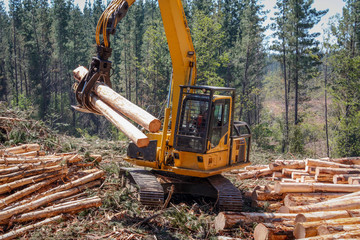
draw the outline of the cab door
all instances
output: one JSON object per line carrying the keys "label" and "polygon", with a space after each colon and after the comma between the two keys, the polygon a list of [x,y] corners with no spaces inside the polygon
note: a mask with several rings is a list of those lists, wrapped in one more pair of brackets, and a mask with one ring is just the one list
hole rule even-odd
{"label": "cab door", "polygon": [[211,119],[210,120],[209,132],[208,143],[208,152],[227,151],[228,149],[229,132],[230,116],[230,107],[231,102],[230,99],[220,99],[213,102]]}

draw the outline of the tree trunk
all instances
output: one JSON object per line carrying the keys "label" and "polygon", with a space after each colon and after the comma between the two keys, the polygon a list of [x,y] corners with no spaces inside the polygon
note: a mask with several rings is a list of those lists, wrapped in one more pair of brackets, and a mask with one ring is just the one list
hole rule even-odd
{"label": "tree trunk", "polygon": [[330,219],[345,218],[356,217],[360,217],[360,209],[352,209],[348,210],[329,211],[313,212],[303,213],[297,214],[297,215],[295,219],[295,223],[302,222],[311,222],[325,220]]}

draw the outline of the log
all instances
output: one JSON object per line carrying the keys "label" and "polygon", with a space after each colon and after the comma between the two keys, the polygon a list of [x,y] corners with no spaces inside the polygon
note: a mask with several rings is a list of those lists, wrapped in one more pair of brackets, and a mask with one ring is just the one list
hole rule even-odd
{"label": "log", "polygon": [[292,169],[284,168],[282,170],[282,174],[286,177],[291,177],[291,175],[293,172],[304,173],[308,173],[304,170],[296,169]]}
{"label": "log", "polygon": [[247,166],[244,168],[246,171],[259,170],[264,169],[268,169],[269,167],[269,165],[249,165],[251,166]]}
{"label": "log", "polygon": [[348,183],[349,176],[350,177],[360,176],[357,174],[341,174],[339,175],[333,175],[333,183],[336,184],[343,184]]}
{"label": "log", "polygon": [[327,200],[335,198],[346,195],[343,193],[290,193],[285,195],[284,200],[284,206],[288,207],[295,206],[299,206],[311,204],[325,201]]}
{"label": "log", "polygon": [[276,193],[273,191],[267,192],[269,191],[264,191],[254,190],[252,193],[252,197],[251,195],[252,200],[267,201],[273,201],[282,200],[284,196],[285,195]]}
{"label": "log", "polygon": [[302,213],[306,212],[323,211],[329,211],[344,210],[359,209],[360,207],[360,198],[357,196],[354,197],[340,200],[336,200],[337,198],[334,199],[330,201],[322,202],[319,203],[302,206],[297,206],[287,207],[285,206],[281,207],[279,211],[282,213]]}
{"label": "log", "polygon": [[63,157],[59,157],[53,158],[55,157],[42,158],[38,157],[40,158],[4,158],[0,159],[0,164],[10,165],[13,164],[23,164],[40,163],[44,163],[44,164],[49,161],[61,161],[65,159]]}
{"label": "log", "polygon": [[270,213],[247,212],[239,212],[241,213],[233,212],[220,212],[215,218],[215,229],[218,231],[226,229],[230,229],[235,227],[240,224],[246,224],[256,222],[277,222],[292,221],[296,218],[296,214]]}
{"label": "log", "polygon": [[269,164],[269,168],[274,171],[280,171],[285,168],[290,169],[304,169],[305,167],[305,161],[303,160],[295,160],[293,161],[281,161],[283,162],[277,161],[273,162]]}
{"label": "log", "polygon": [[348,183],[351,184],[359,184],[360,176],[359,175],[357,176],[352,176],[348,178]]}
{"label": "log", "polygon": [[275,183],[275,191],[276,193],[280,193],[309,192],[352,192],[360,191],[360,186],[356,185],[340,184],[335,184],[313,183],[282,183],[279,182]]}
{"label": "log", "polygon": [[359,239],[360,235],[360,230],[356,230],[347,232],[346,231],[333,234],[317,236],[313,237],[305,238],[302,240],[326,240],[343,239]]}
{"label": "log", "polygon": [[320,167],[316,167],[316,173],[315,175],[327,174],[332,175],[349,174],[360,174],[360,169],[352,168],[334,168]]}
{"label": "log", "polygon": [[92,182],[67,190],[60,192],[55,193],[44,197],[22,205],[6,210],[0,212],[0,221],[11,218],[12,216],[26,212],[36,209],[41,206],[43,206],[55,200],[73,195],[87,189],[101,184],[101,183],[100,179],[96,181]]}
{"label": "log", "polygon": [[45,156],[45,152],[43,151],[30,151],[32,152],[27,152],[19,154],[16,154],[16,157],[32,157],[41,156]]}
{"label": "log", "polygon": [[2,184],[25,178],[31,176],[37,175],[48,172],[52,172],[56,171],[65,170],[67,169],[67,166],[55,165],[56,166],[45,167],[36,169],[32,169],[27,171],[21,171],[15,172],[8,174],[4,175],[0,175],[0,183]]}
{"label": "log", "polygon": [[149,138],[137,128],[128,121],[118,113],[97,97],[93,94],[91,97],[91,102],[97,110],[99,110],[104,116],[107,119],[113,124],[130,139],[135,143],[137,147],[144,147],[148,146],[149,142]]}
{"label": "log", "polygon": [[347,210],[329,211],[315,212],[303,213],[297,214],[297,215],[295,219],[295,223],[302,222],[308,222],[325,220],[330,219],[344,218],[355,217],[360,217],[360,209],[350,209],[352,210]]}
{"label": "log", "polygon": [[39,151],[40,149],[40,145],[38,144],[25,144],[15,147],[8,148],[1,150],[0,151],[0,155],[7,154],[18,154],[33,151]]}
{"label": "log", "polygon": [[11,239],[24,235],[25,233],[29,231],[47,224],[59,222],[63,217],[62,215],[59,215],[54,217],[46,219],[40,222],[15,230],[13,230],[7,233],[0,236],[0,240],[7,240]]}
{"label": "log", "polygon": [[14,193],[0,200],[0,209],[1,209],[6,206],[38,190],[45,186],[47,186],[56,181],[61,178],[59,177],[61,176],[58,176],[51,178],[41,182],[35,184]]}
{"label": "log", "polygon": [[303,238],[311,237],[317,235],[317,228],[320,226],[333,226],[346,225],[359,224],[360,222],[360,217],[352,217],[350,218],[346,218],[332,219],[320,221],[310,222],[304,222],[296,223],[294,230],[294,235],[296,239]]}
{"label": "log", "polygon": [[289,178],[283,178],[282,177],[281,182],[286,183],[296,183],[296,180]]}
{"label": "log", "polygon": [[301,179],[302,176],[310,176],[310,174],[306,172],[292,172],[291,174],[291,178],[296,180],[297,178]]}
{"label": "log", "polygon": [[272,180],[275,181],[277,178],[279,180],[284,177],[282,173],[283,172],[273,172],[272,176]]}
{"label": "log", "polygon": [[306,161],[306,165],[310,167],[319,167],[336,168],[360,168],[360,165],[351,165],[338,163],[329,161],[313,159],[307,159]]}
{"label": "log", "polygon": [[279,209],[282,205],[282,203],[277,201],[262,201],[254,200],[253,199],[251,207],[256,207],[266,209],[266,211],[272,211],[270,212],[276,211],[280,210]]}
{"label": "log", "polygon": [[34,211],[22,214],[15,217],[12,221],[17,222],[23,222],[40,219],[43,218],[47,218],[52,217],[56,215],[73,212],[89,208],[101,206],[102,202],[102,201],[99,197],[95,196],[95,197],[83,199],[75,201],[71,201],[64,204],[54,205],[46,208],[42,210]]}
{"label": "log", "polygon": [[317,234],[320,235],[325,235],[338,233],[343,231],[347,231],[347,232],[356,230],[360,230],[360,225],[358,224],[352,224],[350,225],[343,225],[335,226],[323,225],[318,227],[317,230]]}
{"label": "log", "polygon": [[17,181],[5,184],[1,184],[0,187],[0,194],[1,194],[12,191],[14,189],[24,186],[28,184],[35,183],[41,181],[45,179],[51,178],[56,176],[65,174],[67,173],[67,169],[63,169],[63,170],[52,172],[45,173],[40,175],[33,176],[26,178],[18,180]]}
{"label": "log", "polygon": [[345,164],[350,165],[355,165],[353,164],[360,165],[360,157],[349,157],[347,158],[341,158],[333,159],[329,159],[329,161]]}
{"label": "log", "polygon": [[271,175],[273,171],[269,169],[263,169],[259,170],[256,170],[250,171],[243,173],[241,173],[237,175],[237,179],[240,180],[252,178],[257,178],[261,176]]}
{"label": "log", "polygon": [[56,165],[57,165],[63,160],[61,159],[58,160],[54,160],[41,162],[28,164],[25,164],[11,165],[7,168],[0,168],[0,178],[2,174],[3,175],[15,172],[31,170],[29,169],[35,169],[53,166]]}
{"label": "log", "polygon": [[[105,103],[115,110],[118,111],[130,119],[134,121],[143,127],[147,130],[151,132],[157,132],[161,129],[161,124],[160,120],[156,118],[138,106],[134,104],[128,100],[117,93],[109,87],[103,84],[97,83],[99,84],[95,84],[93,91],[98,97],[100,99]],[[79,81],[85,76],[84,73],[89,71],[84,67],[81,66],[73,71],[75,78]]]}
{"label": "log", "polygon": [[287,226],[282,224],[264,223],[260,223],[255,227],[254,232],[254,239],[257,240],[280,240],[293,239],[293,233],[294,227],[292,226]]}
{"label": "log", "polygon": [[315,181],[320,182],[333,183],[333,175],[327,174],[321,174],[319,175],[315,175]]}

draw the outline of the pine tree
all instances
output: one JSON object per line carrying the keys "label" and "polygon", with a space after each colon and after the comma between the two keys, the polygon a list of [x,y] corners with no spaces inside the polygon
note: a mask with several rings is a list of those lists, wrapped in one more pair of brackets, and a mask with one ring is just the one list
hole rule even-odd
{"label": "pine tree", "polygon": [[5,46],[7,46],[7,41],[9,40],[5,37],[9,31],[8,27],[10,22],[9,20],[9,16],[7,14],[5,10],[4,2],[1,0],[0,3],[0,45],[3,46],[0,50],[0,101],[7,101],[8,93],[8,85],[5,66],[7,52]]}
{"label": "pine tree", "polygon": [[337,121],[334,131],[336,147],[335,146],[336,154],[342,156],[360,156],[360,127],[359,123],[360,115],[360,62],[359,39],[360,25],[359,27],[360,0],[348,0],[343,10],[343,16],[338,22],[338,26],[333,26],[332,31],[338,42],[330,48],[332,52],[329,60],[332,71],[332,79],[329,84],[330,86],[330,92],[333,97],[337,111],[335,116]]}

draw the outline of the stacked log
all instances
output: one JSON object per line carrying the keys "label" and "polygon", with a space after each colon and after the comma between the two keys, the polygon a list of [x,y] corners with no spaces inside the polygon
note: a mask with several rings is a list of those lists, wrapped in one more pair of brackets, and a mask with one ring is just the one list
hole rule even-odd
{"label": "stacked log", "polygon": [[247,172],[236,173],[238,180],[271,176],[276,185],[258,186],[251,193],[252,206],[262,208],[266,213],[250,213],[246,212],[234,213],[221,212],[215,219],[215,227],[217,231],[234,228],[244,224],[252,225],[258,223],[254,230],[254,239],[318,239],[356,238],[360,236],[360,163],[360,157],[355,158],[325,159],[285,160],[276,160],[268,165],[261,165],[261,168],[252,168]]}
{"label": "stacked log", "polygon": [[[94,108],[113,124],[131,140],[139,147],[146,147],[149,143],[149,138],[129,121],[125,117],[135,122],[150,132],[157,132],[161,129],[161,124],[160,120],[156,118],[141,108],[117,93],[108,86],[102,83],[97,82],[92,90],[90,101]],[[73,71],[74,78],[78,81],[81,81],[89,71],[84,66],[80,66]],[[85,112],[83,108],[73,107],[77,110]]]}
{"label": "stacked log", "polygon": [[[98,196],[88,197],[84,194],[84,190],[100,185],[104,172],[94,167],[95,162],[101,161],[101,156],[97,155],[90,155],[90,162],[86,162],[86,166],[93,167],[90,169],[83,169],[82,165],[86,159],[75,153],[70,153],[46,155],[45,152],[40,151],[40,146],[37,144],[26,144],[20,146],[2,149],[0,151],[1,155],[0,160],[0,194],[2,194],[0,202],[0,228],[8,230],[2,235],[0,235],[0,239],[10,239],[15,238],[34,228],[62,219],[64,214],[73,214],[88,208],[97,207],[101,206],[101,200]],[[25,224],[31,221],[31,224],[18,229],[11,229],[12,223],[23,223]],[[37,154],[32,153],[36,150]]]}

